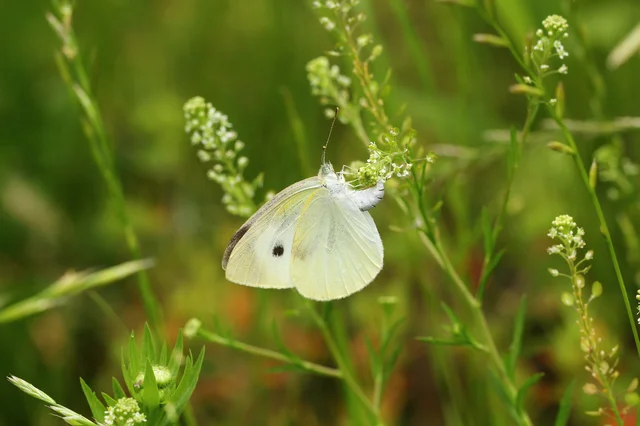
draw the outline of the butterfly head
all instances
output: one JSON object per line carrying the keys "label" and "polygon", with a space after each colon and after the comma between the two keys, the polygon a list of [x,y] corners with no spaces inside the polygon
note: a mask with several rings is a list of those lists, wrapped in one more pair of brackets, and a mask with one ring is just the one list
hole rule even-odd
{"label": "butterfly head", "polygon": [[323,162],[319,171],[318,177],[323,180],[327,177],[331,175],[335,175],[335,173],[332,164],[329,162]]}

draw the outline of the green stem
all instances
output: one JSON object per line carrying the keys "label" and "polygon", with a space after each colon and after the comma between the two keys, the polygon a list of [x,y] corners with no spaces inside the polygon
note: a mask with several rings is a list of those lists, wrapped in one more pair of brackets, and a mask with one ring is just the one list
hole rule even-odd
{"label": "green stem", "polygon": [[535,100],[528,100],[527,114],[520,139],[518,139],[518,145],[513,164],[507,178],[507,183],[504,196],[500,210],[494,224],[492,232],[492,239],[494,243],[491,251],[485,254],[480,275],[480,280],[476,297],[481,304],[488,277],[485,277],[486,271],[491,262],[496,241],[502,228],[502,224],[505,216],[513,185],[515,179],[516,171],[519,165],[519,161],[525,143],[530,133],[532,125],[537,115],[539,108],[539,103]]}
{"label": "green stem", "polygon": [[[516,386],[508,375],[502,358],[495,344],[480,302],[474,297],[455,270],[448,257],[445,253],[438,237],[435,242],[435,246],[438,251],[443,262],[444,270],[451,279],[462,296],[473,316],[473,320],[477,325],[481,336],[482,342],[497,373],[498,379],[501,383],[508,398],[511,403],[515,404],[518,391]],[[520,424],[529,426],[533,424],[525,411],[520,412]]]}
{"label": "green stem", "polygon": [[[140,244],[126,209],[126,203],[123,191],[115,169],[111,144],[108,139],[100,110],[92,92],[89,78],[82,61],[76,37],[71,22],[72,12],[71,5],[61,5],[56,11],[61,20],[51,15],[46,16],[61,39],[63,44],[60,54],[61,59],[60,64],[65,68],[61,70],[63,79],[71,88],[81,109],[84,113],[84,129],[89,142],[92,154],[100,172],[106,183],[110,195],[113,200],[116,212],[122,224],[127,246],[135,259],[142,259]],[[161,309],[152,290],[146,270],[142,270],[137,274],[138,286],[147,316],[152,328],[161,336]]]}
{"label": "green stem", "polygon": [[296,365],[307,371],[321,375],[342,379],[344,378],[343,373],[339,370],[299,359],[279,352],[247,344],[242,342],[227,338],[215,333],[200,328],[197,333],[199,337],[211,342],[247,353],[275,360],[283,363]]}
{"label": "green stem", "polygon": [[339,369],[342,373],[342,377],[350,390],[358,399],[366,410],[372,415],[375,420],[375,425],[380,426],[384,425],[378,406],[371,402],[352,374],[346,360],[340,350],[339,346],[330,329],[327,323],[321,315],[316,310],[312,303],[308,302],[309,308],[316,324],[320,330]]}
{"label": "green stem", "polygon": [[554,108],[548,107],[549,111],[551,115],[560,128],[566,141],[575,153],[573,157],[584,185],[588,192],[599,221],[601,232],[605,238],[622,296],[636,346],[637,354],[640,358],[640,340],[636,326],[636,321],[634,317],[618,259],[608,226],[599,200],[597,196],[595,188],[590,183],[589,174],[581,157],[576,143],[571,133],[562,120],[556,114]]}

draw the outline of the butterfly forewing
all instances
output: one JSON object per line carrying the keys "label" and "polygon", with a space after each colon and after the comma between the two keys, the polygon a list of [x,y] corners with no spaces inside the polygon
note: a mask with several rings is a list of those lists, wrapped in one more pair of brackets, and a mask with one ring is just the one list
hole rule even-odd
{"label": "butterfly forewing", "polygon": [[267,288],[289,288],[294,286],[291,277],[291,253],[294,235],[301,212],[306,202],[321,185],[320,181],[316,176],[297,183],[283,190],[254,214],[239,230],[232,239],[224,255],[222,265],[226,272],[226,279],[236,283],[251,286]]}
{"label": "butterfly forewing", "polygon": [[315,191],[302,208],[295,232],[291,257],[291,276],[294,285],[303,296],[316,300],[330,300],[343,298],[360,290],[372,281],[382,268],[383,262],[383,246],[375,224],[369,213],[361,211],[353,200],[346,196],[333,197],[326,188],[320,188]]}

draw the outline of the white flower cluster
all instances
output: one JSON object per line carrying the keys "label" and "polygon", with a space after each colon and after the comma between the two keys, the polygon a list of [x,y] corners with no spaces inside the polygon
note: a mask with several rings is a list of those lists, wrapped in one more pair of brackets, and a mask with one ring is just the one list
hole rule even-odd
{"label": "white flower cluster", "polygon": [[[577,258],[579,250],[584,248],[586,244],[583,239],[585,233],[583,228],[578,227],[571,216],[567,215],[562,215],[555,218],[552,223],[552,227],[547,235],[551,238],[559,240],[559,244],[553,245],[546,250],[550,254],[558,254],[565,258],[568,262],[574,262]],[[578,265],[584,261],[593,260],[593,251],[589,249],[584,256],[583,260],[578,263]],[[558,276],[559,274],[557,270],[550,270],[551,275]]]}
{"label": "white flower cluster", "polygon": [[[219,111],[201,97],[194,97],[184,105],[185,122],[186,120],[185,131],[191,134],[191,144],[200,145],[201,149],[197,153],[199,159],[204,162],[215,162],[208,172],[208,177],[220,184],[227,180],[238,183],[242,180],[241,173],[248,163],[248,159],[242,156],[236,159],[239,151],[243,149],[244,143],[237,139],[237,133],[233,130],[233,126],[229,121],[227,116]],[[235,171],[231,176],[224,171]]]}
{"label": "white flower cluster", "polygon": [[186,124],[185,131],[189,133],[192,145],[201,147],[196,154],[202,162],[213,163],[207,172],[207,176],[221,186],[225,193],[222,200],[230,213],[246,216],[250,215],[255,207],[252,200],[255,194],[255,189],[263,183],[260,175],[252,184],[244,181],[243,173],[249,162],[248,157],[238,155],[244,147],[227,116],[213,107],[211,103],[200,97],[194,97],[185,103],[184,112]]}
{"label": "white flower cluster", "polygon": [[[380,180],[386,181],[394,177],[401,178],[405,178],[409,176],[412,168],[412,163],[406,160],[409,153],[406,148],[400,155],[398,152],[388,152],[379,148],[377,144],[373,141],[368,144],[369,156],[365,165],[359,168],[357,172],[357,180],[366,187],[374,184]],[[394,128],[389,131],[390,139],[385,136],[384,138],[387,143],[392,140],[395,146],[395,139],[398,134],[398,130]],[[427,161],[432,162],[432,158],[428,156]],[[398,159],[402,161],[397,163]]]}
{"label": "white flower cluster", "polygon": [[117,400],[116,405],[108,407],[105,414],[104,424],[108,426],[133,426],[145,423],[147,420],[145,414],[141,413],[138,404],[134,398],[121,398]]}
{"label": "white flower cluster", "polygon": [[555,70],[550,67],[549,62],[553,57],[558,57],[561,61],[570,55],[565,49],[562,40],[568,37],[568,23],[564,17],[557,15],[550,15],[543,22],[543,29],[538,29],[536,32],[537,41],[533,48],[531,55],[533,62],[543,76],[554,73],[568,74],[568,67],[563,63]]}
{"label": "white flower cluster", "polygon": [[312,2],[312,7],[316,9],[326,9],[330,11],[339,11],[345,14],[349,12],[353,7],[359,4],[360,0],[329,0],[319,1],[317,0]]}
{"label": "white flower cluster", "polygon": [[338,65],[331,65],[329,59],[324,56],[310,60],[306,65],[307,75],[312,91],[313,95],[320,96],[323,103],[326,103],[326,98],[330,98],[343,101],[348,101],[349,97],[349,93],[346,89],[351,86],[351,78],[340,73],[340,69]]}

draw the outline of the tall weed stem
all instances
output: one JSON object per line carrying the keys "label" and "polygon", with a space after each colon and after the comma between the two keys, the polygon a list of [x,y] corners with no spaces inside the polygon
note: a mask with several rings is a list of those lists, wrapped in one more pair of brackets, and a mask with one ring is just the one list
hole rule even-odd
{"label": "tall weed stem", "polygon": [[[56,60],[60,73],[70,92],[83,113],[82,126],[90,146],[93,157],[104,180],[117,215],[122,225],[127,246],[135,259],[142,259],[140,244],[127,211],[125,197],[115,167],[112,150],[112,144],[108,138],[99,106],[93,94],[89,78],[80,55],[80,50],[72,24],[73,9],[71,3],[63,1],[53,1],[54,12],[46,15],[47,20],[62,42],[61,50],[56,53]],[[156,332],[160,332],[160,327],[162,314],[160,306],[152,290],[146,270],[140,270],[137,275],[138,286],[143,302],[148,321]]]}

